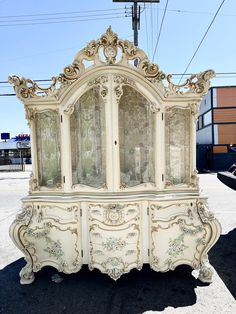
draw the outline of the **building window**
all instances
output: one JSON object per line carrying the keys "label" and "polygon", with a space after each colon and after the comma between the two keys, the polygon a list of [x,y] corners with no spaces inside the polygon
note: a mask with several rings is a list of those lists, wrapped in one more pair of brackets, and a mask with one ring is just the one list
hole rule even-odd
{"label": "building window", "polygon": [[202,129],[203,125],[203,116],[201,116],[203,115],[199,116],[198,121],[198,129]]}
{"label": "building window", "polygon": [[212,123],[212,118],[211,111],[207,112],[205,115],[204,113],[203,120],[203,126],[204,126],[208,125]]}

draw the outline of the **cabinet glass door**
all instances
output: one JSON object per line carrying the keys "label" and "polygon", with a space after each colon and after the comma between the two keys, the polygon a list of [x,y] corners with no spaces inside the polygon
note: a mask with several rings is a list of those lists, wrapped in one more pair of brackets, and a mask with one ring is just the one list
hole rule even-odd
{"label": "cabinet glass door", "polygon": [[149,102],[146,98],[133,88],[129,86],[123,86],[123,93],[119,101],[119,121],[120,165],[120,182],[122,187],[133,187],[145,183],[155,183],[155,178],[154,145],[155,116],[151,111]]}
{"label": "cabinet glass door", "polygon": [[36,132],[37,146],[38,166],[39,186],[53,187],[57,186],[61,184],[61,160],[60,153],[61,149],[60,136],[60,127],[59,114],[55,111],[45,111],[47,112],[36,113]]}
{"label": "cabinet glass door", "polygon": [[190,114],[189,109],[185,109],[175,108],[176,109],[171,109],[166,112],[165,140],[166,146],[166,185],[168,186],[182,184],[189,184],[190,177],[189,172],[190,174]]}
{"label": "cabinet glass door", "polygon": [[102,98],[99,93],[99,87],[95,87],[90,89],[81,96],[75,105],[74,111],[70,118],[71,149],[72,151],[72,181],[73,185],[80,184],[97,188],[106,186],[106,173],[105,136],[105,105]]}

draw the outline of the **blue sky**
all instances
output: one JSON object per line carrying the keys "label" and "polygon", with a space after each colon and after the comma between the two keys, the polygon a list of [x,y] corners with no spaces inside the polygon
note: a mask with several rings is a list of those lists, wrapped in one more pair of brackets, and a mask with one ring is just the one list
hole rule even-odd
{"label": "blue sky", "polygon": [[[30,1],[26,0],[0,0],[0,36],[1,40],[0,57],[0,81],[6,81],[10,73],[33,79],[48,79],[62,72],[63,68],[72,62],[76,53],[92,39],[96,39],[111,25],[113,30],[118,34],[120,38],[133,40],[133,32],[131,26],[130,9],[131,3],[113,3],[112,0],[87,1],[69,0]],[[153,59],[165,73],[183,73],[212,19],[222,0],[169,0],[156,54]],[[226,0],[197,54],[187,72],[192,73],[199,72],[211,68],[218,72],[236,72],[235,56],[236,46],[235,34],[236,26],[236,0]],[[145,50],[151,60],[152,60],[163,13],[167,0],[161,0],[159,4],[147,5],[145,10],[142,5],[141,22],[141,28],[139,32],[139,47]],[[27,123],[24,117],[24,109],[22,103],[15,97],[0,97],[0,132],[10,132],[11,136],[29,132]],[[223,85],[236,85],[236,75],[219,76],[212,81],[212,86]],[[8,84],[0,84],[0,94],[14,92]]]}

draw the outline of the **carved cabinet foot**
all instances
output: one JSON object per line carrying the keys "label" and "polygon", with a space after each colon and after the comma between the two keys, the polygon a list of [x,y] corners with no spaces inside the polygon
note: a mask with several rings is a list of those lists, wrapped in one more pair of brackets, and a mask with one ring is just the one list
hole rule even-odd
{"label": "carved cabinet foot", "polygon": [[210,265],[203,264],[200,268],[198,279],[202,282],[205,283],[211,283],[213,281],[213,277],[214,271],[211,265],[209,264]]}
{"label": "carved cabinet foot", "polygon": [[33,272],[32,267],[30,263],[27,263],[26,266],[23,267],[19,274],[21,279],[20,278],[20,283],[23,285],[27,284],[31,284],[34,281],[35,277]]}

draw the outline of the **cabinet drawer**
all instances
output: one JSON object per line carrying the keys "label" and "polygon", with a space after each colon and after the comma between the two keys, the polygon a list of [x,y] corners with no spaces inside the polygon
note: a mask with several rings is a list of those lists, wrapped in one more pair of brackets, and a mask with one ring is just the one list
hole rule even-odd
{"label": "cabinet drawer", "polygon": [[25,206],[29,206],[29,205],[33,207],[33,211],[32,220],[35,222],[39,223],[48,219],[56,222],[63,223],[73,222],[76,223],[80,214],[80,204],[78,203],[74,203],[70,204],[66,203],[53,203],[34,202],[30,203],[25,203]]}
{"label": "cabinet drawer", "polygon": [[199,219],[199,216],[197,212],[196,201],[196,199],[190,199],[190,200],[168,201],[151,202],[149,203],[150,211],[151,221],[167,221],[173,219],[174,219],[174,217],[186,216],[190,219]]}
{"label": "cabinet drawer", "polygon": [[97,268],[102,272],[107,274],[112,278],[116,280],[124,273],[128,272],[133,268],[141,269],[142,265],[141,254],[141,221],[140,217],[141,213],[141,205],[138,203],[104,203],[102,204],[89,204],[89,256],[89,265],[90,269]]}

